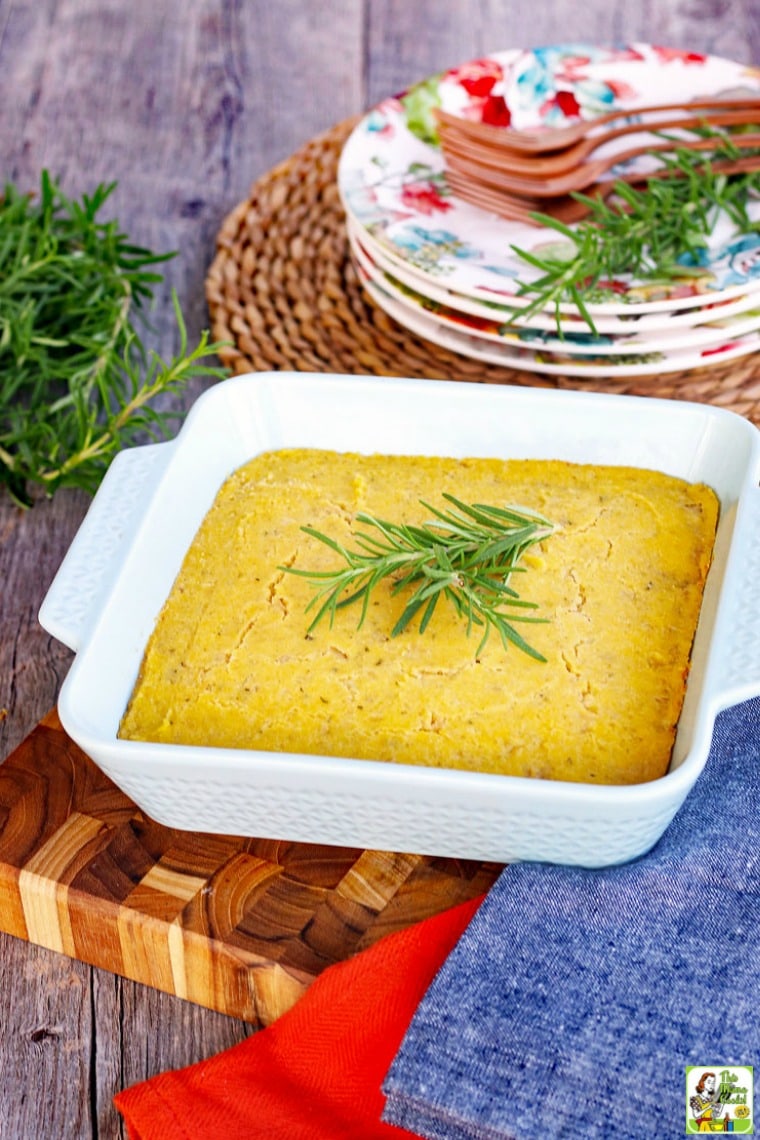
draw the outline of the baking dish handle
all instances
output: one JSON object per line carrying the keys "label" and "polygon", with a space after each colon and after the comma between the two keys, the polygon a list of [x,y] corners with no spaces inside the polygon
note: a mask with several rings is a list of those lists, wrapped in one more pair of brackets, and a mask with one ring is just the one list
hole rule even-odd
{"label": "baking dish handle", "polygon": [[124,449],[113,460],[53,581],[39,611],[39,621],[43,628],[75,652],[84,644],[89,627],[98,617],[104,600],[120,568],[123,556],[143,515],[145,502],[160,479],[172,454],[174,441]]}
{"label": "baking dish handle", "polygon": [[717,640],[718,653],[714,664],[715,689],[719,696],[721,707],[727,707],[760,694],[760,489],[754,488],[738,503],[733,541],[735,546],[732,559],[732,573],[724,583],[722,594],[723,601],[720,615],[721,633]]}

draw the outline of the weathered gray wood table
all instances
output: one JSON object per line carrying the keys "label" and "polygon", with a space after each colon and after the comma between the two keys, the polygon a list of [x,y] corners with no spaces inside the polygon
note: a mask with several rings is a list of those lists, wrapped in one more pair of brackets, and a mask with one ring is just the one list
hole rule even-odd
{"label": "weathered gray wood table", "polygon": [[[118,181],[110,209],[133,239],[156,250],[176,249],[155,314],[155,347],[168,355],[177,345],[169,289],[176,288],[193,337],[207,322],[203,284],[222,218],[246,193],[251,182],[314,135],[419,78],[490,49],[576,40],[658,42],[760,63],[760,6],[756,0],[672,0],[639,4],[616,0],[448,0],[188,0],[0,0],[0,179],[35,189],[42,167],[57,175],[70,196],[92,190],[99,181]],[[252,1032],[250,1026],[12,938],[0,935],[0,1136],[7,1140],[67,1140],[124,1135],[110,1099],[117,1090],[166,1068],[181,1066],[225,1048]],[[41,630],[35,617],[49,583],[88,505],[84,493],[63,492],[25,513],[0,496],[0,759],[6,757],[54,704],[71,655]],[[187,392],[188,403],[202,390],[198,383]]]}

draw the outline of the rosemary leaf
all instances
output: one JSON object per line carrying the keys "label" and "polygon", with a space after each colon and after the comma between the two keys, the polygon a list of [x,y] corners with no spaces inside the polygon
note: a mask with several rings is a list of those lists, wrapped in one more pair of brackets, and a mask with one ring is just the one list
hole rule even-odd
{"label": "rosemary leaf", "polygon": [[734,146],[728,134],[704,130],[715,137],[715,149],[708,155],[676,146],[672,153],[658,153],[664,171],[640,189],[619,180],[609,201],[575,192],[572,197],[588,206],[589,216],[572,227],[544,213],[532,213],[533,220],[563,238],[562,251],[540,255],[513,245],[516,256],[541,274],[519,284],[519,294],[529,302],[519,310],[523,319],[543,310],[554,310],[561,335],[561,305],[573,304],[593,333],[597,332],[588,307],[593,302],[610,299],[609,283],[616,279],[634,277],[645,282],[668,284],[703,273],[701,258],[720,214],[730,219],[738,235],[758,230],[748,212],[748,202],[760,192],[760,171],[725,173],[720,165],[760,153]]}
{"label": "rosemary leaf", "polygon": [[419,633],[425,633],[441,597],[447,600],[466,623],[467,634],[476,626],[483,632],[475,654],[480,655],[492,631],[496,631],[505,650],[512,644],[540,662],[546,659],[515,630],[514,622],[542,622],[547,620],[524,612],[537,609],[534,603],[520,599],[510,582],[512,575],[526,570],[518,564],[526,549],[552,534],[556,527],[540,515],[521,508],[466,503],[445,492],[450,509],[435,507],[421,500],[421,505],[434,516],[422,525],[398,524],[360,512],[356,521],[369,529],[354,532],[357,549],[351,549],[312,527],[305,526],[301,529],[340,556],[344,565],[335,570],[311,570],[282,565],[281,570],[309,579],[315,591],[305,611],[317,610],[307,630],[310,634],[325,617],[333,624],[337,611],[361,601],[358,629],[366,618],[370,596],[383,581],[389,581],[391,594],[412,590],[390,636],[399,636],[420,614]]}
{"label": "rosemary leaf", "polygon": [[146,439],[163,439],[177,420],[176,414],[156,410],[155,398],[179,391],[191,377],[203,375],[221,378],[226,372],[207,361],[222,346],[210,343],[205,332],[191,350],[176,295],[172,298],[180,345],[176,356],[166,362],[144,345],[139,329],[147,327],[146,308],[163,277],[154,268],[174,255],[154,253],[131,242],[115,222],[98,219],[116,184],[102,184],[78,201],[67,198],[46,170],[42,172],[38,194],[32,197],[7,184],[0,202],[0,483],[20,505],[30,506],[37,492],[52,496],[59,487],[74,486],[94,491],[116,453],[124,446]]}

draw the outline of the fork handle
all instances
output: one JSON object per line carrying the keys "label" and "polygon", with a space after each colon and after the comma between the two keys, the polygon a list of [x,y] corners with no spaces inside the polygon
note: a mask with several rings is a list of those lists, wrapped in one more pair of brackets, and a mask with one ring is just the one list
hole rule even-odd
{"label": "fork handle", "polygon": [[[691,151],[715,150],[716,140],[713,136],[694,140],[678,140],[633,147],[609,156],[600,162],[598,169],[609,169],[625,161],[650,153],[664,153],[679,149]],[[748,133],[729,137],[731,144],[739,150],[760,147],[760,133]],[[596,163],[590,162],[588,167],[593,167]]]}
{"label": "fork handle", "polygon": [[[530,140],[541,144],[541,150],[555,150],[563,145],[560,137],[570,128],[583,127],[590,131],[619,119],[673,111],[712,109],[717,112],[734,108],[760,112],[760,94],[757,98],[722,98],[717,96],[690,101],[687,105],[681,102],[617,108],[581,122],[568,123],[567,128],[544,128],[518,129],[493,125],[464,119],[439,107],[433,110],[434,117],[451,126],[458,126],[475,135],[479,135],[503,147],[508,147],[510,138]],[[559,141],[552,142],[553,137]],[[519,144],[515,149],[520,150]]]}
{"label": "fork handle", "polygon": [[[482,166],[496,170],[503,169],[507,160],[510,175],[534,177],[542,176],[553,177],[560,176],[585,160],[602,146],[628,135],[650,135],[669,129],[678,129],[694,132],[701,127],[752,125],[760,127],[760,108],[752,112],[744,110],[698,116],[659,119],[649,123],[630,123],[593,135],[589,135],[551,154],[530,154],[501,145],[497,146],[473,139],[458,126],[441,133],[441,145],[445,158],[457,151]],[[646,149],[654,149],[654,143]]]}
{"label": "fork handle", "polygon": [[[540,201],[482,183],[476,183],[473,179],[451,170],[447,172],[447,178],[456,195],[471,204],[509,220],[540,227],[541,223],[530,216],[535,212],[544,213],[566,224],[580,222],[591,213],[591,206],[584,201],[580,201],[568,194],[560,194]],[[620,182],[634,185],[658,178],[678,176],[664,171],[656,171],[645,175],[641,173],[599,181],[586,189],[583,196],[603,200],[610,196]],[[760,168],[760,159],[746,158],[732,162],[712,164],[712,170],[727,174],[748,172]]]}
{"label": "fork handle", "polygon": [[[665,153],[674,149],[672,142],[656,146],[637,147],[619,153],[606,160],[592,161],[578,168],[579,179],[574,182],[567,178],[548,179],[501,176],[499,171],[485,171],[476,164],[474,170],[472,165],[456,156],[449,156],[449,165],[463,176],[469,176],[489,187],[517,198],[551,199],[574,191],[588,192],[589,188],[605,181],[622,181],[633,182],[644,181],[653,176],[660,177],[669,176],[667,171],[659,170],[647,173],[638,172],[611,179],[599,179],[601,174],[622,162],[647,153]],[[730,160],[712,163],[713,169],[726,169],[730,171],[757,169],[760,165],[760,155],[753,158]],[[760,148],[760,134],[748,134],[732,137],[732,143],[739,149]],[[686,144],[682,148],[690,151],[715,150],[715,139],[702,139]],[[748,166],[737,166],[739,162],[751,164]]]}

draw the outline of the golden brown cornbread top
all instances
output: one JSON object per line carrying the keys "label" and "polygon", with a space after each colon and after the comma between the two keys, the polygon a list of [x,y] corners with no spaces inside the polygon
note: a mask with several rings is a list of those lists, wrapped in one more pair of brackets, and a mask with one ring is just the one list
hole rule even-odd
{"label": "golden brown cornbread top", "polygon": [[[507,460],[339,454],[309,448],[262,453],[229,477],[202,525],[154,631],[120,735],[133,738],[357,757],[599,783],[635,783],[662,775],[669,761],[717,519],[718,501],[710,489],[641,469],[570,464],[554,460]],[[429,521],[420,498],[441,506],[444,490],[467,502],[525,506],[548,517],[560,529],[524,557],[525,572],[515,583],[521,596],[537,604],[548,624],[525,626],[528,639],[548,660],[543,664],[491,637],[480,658],[475,657],[480,632],[467,636],[465,623],[442,601],[423,636],[412,626],[396,639],[388,636],[404,605],[384,584],[375,591],[364,626],[357,632],[358,609],[348,608],[307,636],[310,582],[277,568],[285,564],[310,569],[335,568],[337,555],[300,529],[310,525],[351,547],[357,511],[404,523]]]}

